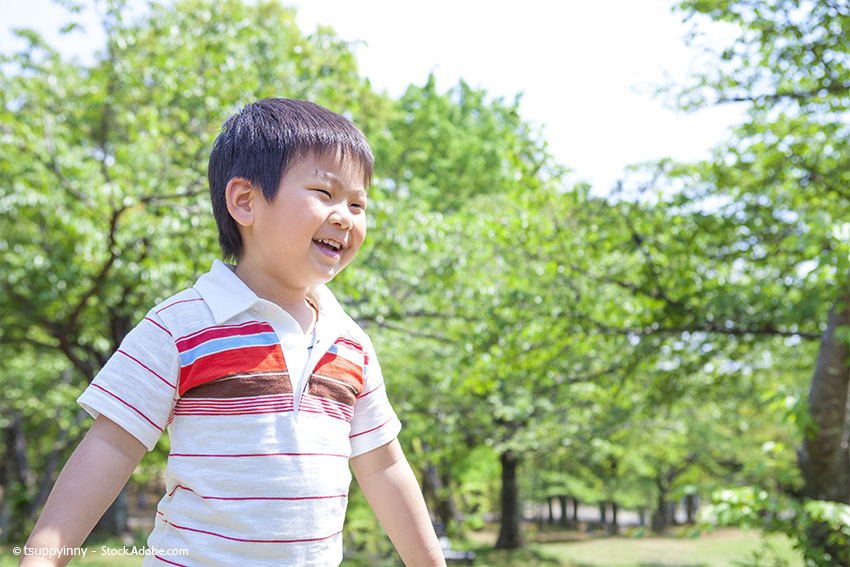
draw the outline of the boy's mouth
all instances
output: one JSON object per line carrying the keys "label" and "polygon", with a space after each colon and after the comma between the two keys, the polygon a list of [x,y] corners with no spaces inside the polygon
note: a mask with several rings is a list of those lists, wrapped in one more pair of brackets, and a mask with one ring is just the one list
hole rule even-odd
{"label": "boy's mouth", "polygon": [[343,247],[342,243],[334,240],[326,239],[314,239],[314,243],[316,243],[318,247],[328,254],[331,255],[337,255]]}

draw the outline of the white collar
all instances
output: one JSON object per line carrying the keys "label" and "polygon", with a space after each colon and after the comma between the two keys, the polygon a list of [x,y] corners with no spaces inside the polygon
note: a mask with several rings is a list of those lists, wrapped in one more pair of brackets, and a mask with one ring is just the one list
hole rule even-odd
{"label": "white collar", "polygon": [[[234,272],[235,267],[219,260],[215,260],[209,272],[201,276],[194,285],[194,289],[201,295],[210,310],[217,325],[223,324],[227,321],[263,302]],[[319,310],[320,319],[325,318],[325,322],[331,319],[337,320],[336,325],[341,324],[345,327],[357,326],[344,311],[330,290],[324,285],[311,289],[308,293],[309,298]]]}

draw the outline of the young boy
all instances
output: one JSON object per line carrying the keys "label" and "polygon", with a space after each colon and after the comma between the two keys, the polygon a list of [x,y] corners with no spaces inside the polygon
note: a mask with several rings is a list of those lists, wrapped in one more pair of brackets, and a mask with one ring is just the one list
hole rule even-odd
{"label": "young boy", "polygon": [[[151,450],[166,427],[172,442],[165,472],[166,494],[160,502],[143,565],[327,566],[342,562],[342,534],[351,469],[406,565],[445,565],[416,480],[396,439],[401,426],[387,399],[380,368],[368,337],[344,312],[325,285],[351,261],[365,238],[367,196],[374,160],[365,137],[350,121],[313,103],[284,99],[267,99],[250,104],[226,121],[210,155],[209,184],[224,259],[235,259],[235,267],[218,261],[193,286],[157,305],[129,335],[78,401],[97,419],[61,473],[26,547],[34,551],[78,548],[126,482],[146,450]],[[65,565],[70,557],[45,559],[26,555],[20,565]]]}

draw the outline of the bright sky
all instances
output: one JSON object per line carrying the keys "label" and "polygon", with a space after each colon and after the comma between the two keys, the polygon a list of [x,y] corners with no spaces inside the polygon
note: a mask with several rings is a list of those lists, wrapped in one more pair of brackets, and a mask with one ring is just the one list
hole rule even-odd
{"label": "bright sky", "polygon": [[[741,121],[741,109],[730,107],[709,108],[690,115],[672,109],[653,95],[654,87],[665,82],[665,74],[682,82],[696,56],[682,41],[688,27],[670,10],[674,0],[609,0],[601,3],[584,0],[432,0],[426,2],[397,0],[281,0],[298,9],[298,23],[304,32],[313,32],[319,23],[331,25],[343,39],[354,43],[362,74],[378,89],[399,97],[409,84],[422,85],[433,70],[440,92],[451,88],[461,78],[474,87],[510,101],[521,92],[521,116],[540,126],[556,159],[573,170],[574,178],[589,181],[599,193],[610,189],[628,164],[670,156],[683,161],[707,158],[711,147],[724,140],[730,125]],[[63,9],[49,0],[0,0],[0,51],[7,52],[12,48],[9,31],[13,27],[34,27],[67,54],[85,60],[103,41],[95,20],[85,26],[89,32],[59,36],[57,30],[68,20]]]}

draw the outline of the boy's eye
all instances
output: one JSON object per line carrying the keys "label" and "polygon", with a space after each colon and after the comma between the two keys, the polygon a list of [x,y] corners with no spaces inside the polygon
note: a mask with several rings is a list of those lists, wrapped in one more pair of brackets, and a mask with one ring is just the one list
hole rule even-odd
{"label": "boy's eye", "polygon": [[353,203],[352,202],[351,207],[362,211],[365,211],[367,207],[365,203]]}
{"label": "boy's eye", "polygon": [[316,191],[320,193],[324,196],[328,198],[331,198],[331,194],[329,191],[321,189],[314,189],[314,191]]}

